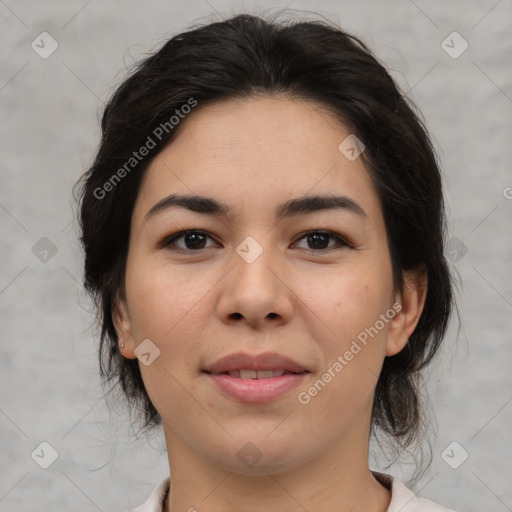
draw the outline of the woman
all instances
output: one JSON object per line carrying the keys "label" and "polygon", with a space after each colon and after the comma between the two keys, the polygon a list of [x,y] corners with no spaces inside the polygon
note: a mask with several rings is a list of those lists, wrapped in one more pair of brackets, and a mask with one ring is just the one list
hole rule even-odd
{"label": "woman", "polygon": [[418,394],[420,371],[432,360],[443,338],[453,305],[451,276],[443,253],[445,219],[440,171],[427,133],[415,110],[368,48],[356,38],[324,22],[279,23],[245,14],[178,34],[141,63],[110,99],[102,118],[102,140],[93,165],[82,179],[80,220],[85,258],[85,286],[99,304],[101,325],[100,368],[107,381],[119,384],[132,409],[140,411],[144,427],[163,425],[171,473],[136,511],[227,510],[448,511],[428,500],[419,498],[395,477],[368,469],[370,434],[386,433],[401,450],[419,444],[424,420]]}

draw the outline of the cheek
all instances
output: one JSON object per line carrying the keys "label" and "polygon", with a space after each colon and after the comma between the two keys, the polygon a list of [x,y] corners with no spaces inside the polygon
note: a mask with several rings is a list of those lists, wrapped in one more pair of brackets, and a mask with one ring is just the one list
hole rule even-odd
{"label": "cheek", "polygon": [[192,272],[192,266],[179,268],[175,265],[156,261],[152,262],[150,258],[136,255],[128,262],[126,279],[127,295],[129,297],[133,331],[137,342],[145,338],[158,340],[163,344],[170,339],[178,337],[186,325],[188,338],[194,337],[196,326],[199,333],[201,327],[198,322],[201,316],[202,305],[213,285],[213,281],[208,275],[204,275],[199,272]]}
{"label": "cheek", "polygon": [[392,292],[392,280],[385,267],[374,267],[371,271],[355,266],[336,272],[322,280],[322,284],[318,284],[313,288],[309,284],[309,306],[315,310],[331,332],[334,338],[345,340],[350,337],[356,336],[361,330],[374,324],[381,314],[386,312]]}
{"label": "cheek", "polygon": [[149,366],[139,365],[144,384],[152,402],[160,413],[164,413],[172,402],[173,409],[190,408],[190,397],[180,384],[184,375],[194,376],[197,371],[197,344],[204,335],[205,309],[214,281],[209,276],[189,273],[168,264],[159,262],[152,262],[150,258],[137,258],[135,253],[127,265],[126,286],[129,302],[132,332],[137,346],[145,339],[151,340],[159,349],[159,355]]}
{"label": "cheek", "polygon": [[318,322],[315,340],[322,353],[323,365],[315,376],[301,391],[300,404],[308,403],[305,410],[309,416],[317,418],[318,422],[334,425],[341,430],[359,415],[360,411],[371,407],[375,388],[385,355],[388,323],[379,319],[390,309],[386,294],[376,287],[372,280],[365,281],[352,276],[332,282],[326,293],[318,296],[316,305],[309,304],[311,309],[315,308],[322,321]]}
{"label": "cheek", "polygon": [[[329,372],[322,380],[327,381],[332,393],[325,393],[322,399],[338,403],[353,404],[356,408],[359,401],[369,397],[373,391],[384,359],[390,318],[394,316],[390,301],[392,294],[392,284],[391,265],[385,261],[352,266],[324,281],[322,286],[314,289],[309,306],[322,321],[318,323],[319,330],[315,333],[315,338],[323,353],[324,371]],[[389,317],[382,318],[387,312]]]}

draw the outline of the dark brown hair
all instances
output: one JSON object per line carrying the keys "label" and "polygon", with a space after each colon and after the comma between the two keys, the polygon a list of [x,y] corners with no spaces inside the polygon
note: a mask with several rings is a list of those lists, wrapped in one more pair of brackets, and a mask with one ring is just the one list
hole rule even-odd
{"label": "dark brown hair", "polygon": [[365,144],[364,163],[377,188],[387,229],[394,280],[397,289],[403,290],[403,271],[424,265],[428,273],[428,290],[425,307],[416,328],[402,352],[385,359],[376,387],[373,410],[372,429],[380,428],[405,448],[417,438],[422,419],[418,385],[419,371],[428,364],[438,349],[444,336],[452,307],[452,280],[443,251],[445,240],[445,219],[440,168],[429,137],[418,111],[362,41],[327,22],[315,20],[309,21],[281,22],[245,14],[195,28],[171,38],[160,49],[141,61],[110,98],[102,118],[102,140],[93,164],[80,181],[80,214],[81,240],[85,253],[84,285],[99,307],[101,320],[100,363],[101,375],[109,382],[120,385],[131,406],[143,411],[144,427],[156,426],[161,420],[144,387],[137,360],[127,359],[120,354],[112,316],[113,299],[123,288],[132,212],[143,174],[154,156],[173,139],[174,129],[164,133],[150,154],[105,192],[104,186],[146,141],[153,132],[193,98],[199,106],[225,99],[250,97],[255,94],[284,95],[320,102],[337,116]]}

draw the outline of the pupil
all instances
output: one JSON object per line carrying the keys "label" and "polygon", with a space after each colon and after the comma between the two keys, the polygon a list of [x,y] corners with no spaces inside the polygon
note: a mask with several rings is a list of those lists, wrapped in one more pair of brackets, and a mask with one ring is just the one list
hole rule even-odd
{"label": "pupil", "polygon": [[326,242],[328,239],[327,235],[323,234],[313,234],[308,237],[309,241],[314,240],[313,244],[314,248],[320,249],[324,249],[326,248],[328,244],[322,243],[321,240],[319,245],[323,247],[318,247],[319,238],[322,239],[323,237],[323,242]]}
{"label": "pupil", "polygon": [[[198,242],[200,245],[202,240],[204,246],[204,235],[203,235],[199,233],[190,233],[186,235],[185,239],[185,243],[188,249],[191,244],[193,248],[202,248],[202,245],[201,247],[197,247]],[[203,240],[200,239],[203,238]]]}

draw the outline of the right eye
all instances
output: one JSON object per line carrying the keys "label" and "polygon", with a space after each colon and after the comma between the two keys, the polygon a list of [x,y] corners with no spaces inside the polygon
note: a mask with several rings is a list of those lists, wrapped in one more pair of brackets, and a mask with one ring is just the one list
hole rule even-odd
{"label": "right eye", "polygon": [[[196,252],[202,249],[210,247],[205,247],[205,242],[208,237],[213,240],[209,234],[201,230],[192,229],[194,230],[183,230],[166,237],[159,245],[160,248],[166,248],[180,252]],[[176,243],[179,239],[183,239],[184,247],[177,246]]]}

